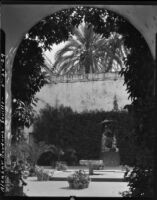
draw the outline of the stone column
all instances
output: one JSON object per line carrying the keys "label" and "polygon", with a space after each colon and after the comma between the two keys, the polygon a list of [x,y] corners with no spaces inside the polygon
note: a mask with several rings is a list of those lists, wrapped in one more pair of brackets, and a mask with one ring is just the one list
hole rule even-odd
{"label": "stone column", "polygon": [[11,162],[10,158],[11,154],[11,117],[12,113],[11,104],[12,99],[11,90],[11,85],[12,71],[13,61],[15,53],[16,48],[11,48],[9,52],[6,56],[5,61],[5,162],[6,164],[10,164]]}

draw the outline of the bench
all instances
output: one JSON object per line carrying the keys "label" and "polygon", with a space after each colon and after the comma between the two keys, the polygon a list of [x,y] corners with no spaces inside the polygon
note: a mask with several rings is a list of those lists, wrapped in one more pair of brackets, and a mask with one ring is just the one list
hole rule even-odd
{"label": "bench", "polygon": [[94,169],[98,167],[103,166],[103,160],[81,160],[80,159],[79,164],[84,166],[88,166],[89,170],[89,174],[92,175],[94,174]]}

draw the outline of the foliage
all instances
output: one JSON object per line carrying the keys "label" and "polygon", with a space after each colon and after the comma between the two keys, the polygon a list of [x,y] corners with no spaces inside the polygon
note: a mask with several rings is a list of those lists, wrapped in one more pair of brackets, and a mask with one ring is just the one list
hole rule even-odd
{"label": "foliage", "polygon": [[[123,23],[119,26],[119,30],[125,37],[125,44],[127,48],[131,48],[131,52],[127,59],[125,62],[126,68],[121,71],[125,78],[125,82],[127,86],[127,90],[130,95],[133,101],[132,104],[132,110],[134,118],[135,124],[133,132],[133,136],[134,148],[136,148],[136,156],[134,164],[135,168],[132,170],[136,173],[136,177],[130,177],[129,181],[131,196],[136,197],[142,196],[147,197],[153,197],[153,176],[154,160],[153,156],[154,148],[154,139],[155,135],[154,122],[154,112],[155,106],[153,94],[154,92],[154,61],[148,46],[139,32],[135,31],[130,24]],[[133,41],[133,38],[135,38],[134,43],[130,42]],[[146,180],[149,182],[146,185]]]}
{"label": "foliage", "polygon": [[[139,167],[143,172],[137,171],[138,177],[131,180],[131,187],[136,189],[131,191],[133,196],[148,195],[147,191],[151,191],[152,184],[148,184],[148,188],[144,187],[146,185],[141,181],[147,172],[145,170],[153,169],[152,155],[153,149],[153,143],[155,135],[154,125],[152,124],[153,120],[153,115],[155,106],[153,94],[154,82],[154,61],[148,46],[141,34],[128,22],[117,14],[107,10],[97,8],[83,7],[79,6],[74,8],[66,9],[49,16],[42,20],[30,30],[27,36],[22,42],[18,50],[14,61],[12,81],[12,100],[17,100],[12,103],[13,110],[12,121],[12,133],[15,134],[17,127],[26,125],[29,126],[31,117],[32,116],[30,112],[25,112],[26,108],[34,101],[34,95],[45,82],[44,76],[39,69],[39,61],[43,62],[41,47],[43,47],[45,50],[50,49],[52,44],[68,40],[69,34],[71,34],[74,26],[78,27],[84,18],[85,22],[93,25],[95,32],[102,35],[107,38],[114,32],[121,34],[124,40],[124,46],[130,49],[130,53],[124,61],[126,66],[121,70],[121,74],[124,75],[126,86],[127,84],[127,90],[133,102],[132,104],[135,120],[135,125],[132,131],[133,143],[132,149],[136,149],[137,154],[134,163],[134,167]],[[20,110],[18,115],[14,115],[16,108]],[[23,105],[23,109],[19,109],[20,106],[17,102],[22,103]],[[149,176],[151,180],[151,176],[152,171],[150,171]],[[39,41],[41,44],[40,48],[38,45]]]}
{"label": "foliage", "polygon": [[152,197],[153,191],[153,181],[151,180],[155,179],[151,176],[153,175],[151,170],[145,170],[138,167],[135,167],[131,172],[128,178],[127,179],[129,182],[128,186],[130,187],[129,190],[129,191],[122,192],[122,196],[125,197],[148,197],[148,198]]}
{"label": "foliage", "polygon": [[81,17],[77,14],[73,17],[71,15],[75,9],[70,9],[68,10],[64,10],[47,17],[41,21],[28,32],[25,36],[18,48],[15,57],[13,65],[12,76],[12,84],[11,88],[12,92],[12,135],[15,135],[15,139],[19,137],[16,134],[17,128],[25,126],[29,127],[32,122],[34,116],[33,113],[33,109],[32,104],[35,104],[37,100],[35,97],[36,92],[39,91],[42,86],[47,83],[47,74],[41,70],[44,68],[44,58],[42,54],[44,48],[45,50],[50,49],[53,43],[58,43],[67,40],[72,26],[78,25],[81,21]]}
{"label": "foliage", "polygon": [[153,173],[155,163],[154,162],[154,147],[155,129],[153,120],[154,112],[154,103],[152,99],[147,106],[145,105],[142,106],[136,105],[136,109],[138,108],[138,112],[137,110],[134,111],[134,115],[136,114],[136,116],[134,116],[136,122],[134,132],[134,136],[133,140],[136,151],[134,166],[132,173],[128,180],[129,180],[129,184],[130,188],[129,195],[133,197],[149,197],[149,198],[154,196],[154,177]]}
{"label": "foliage", "polygon": [[18,160],[23,160],[23,162],[27,162],[27,157],[28,159],[31,149],[30,151],[30,147],[27,142],[23,139],[19,140],[21,141],[12,144],[11,146],[12,150],[11,155],[11,157],[14,161],[14,158]]}
{"label": "foliage", "polygon": [[23,192],[23,186],[27,185],[23,179],[22,176],[23,172],[23,168],[22,168],[21,164],[16,163],[16,164],[11,166],[7,166],[5,173],[6,173],[5,176],[6,180],[5,184],[6,182],[5,189],[5,195],[8,196],[25,196],[25,194]]}
{"label": "foliage", "polygon": [[[127,90],[129,93],[133,101],[132,106],[132,110],[134,118],[135,124],[133,132],[134,137],[133,138],[134,146],[136,149],[136,156],[134,164],[135,168],[132,170],[138,175],[135,177],[131,177],[129,181],[131,196],[136,197],[142,196],[147,197],[153,197],[153,175],[154,157],[153,159],[154,151],[154,139],[155,135],[154,122],[154,112],[155,106],[153,94],[154,92],[154,61],[148,46],[139,32],[133,30],[132,26],[129,24],[124,23],[124,24],[119,26],[119,31],[125,35],[125,44],[127,48],[131,48],[131,52],[127,59],[126,63],[126,68],[121,72],[125,78],[125,82],[127,86]],[[134,43],[130,42],[133,41],[133,38],[135,38]],[[147,185],[145,180],[149,180]],[[149,173],[145,172],[148,170]]]}
{"label": "foliage", "polygon": [[75,189],[80,189],[87,188],[89,184],[90,180],[90,178],[88,174],[86,174],[84,170],[80,170],[78,171],[77,171],[73,174],[69,176],[68,176],[67,180],[69,183],[70,188]]}
{"label": "foliage", "polygon": [[77,154],[75,149],[71,148],[64,148],[64,155],[60,158],[65,161],[66,161],[67,164],[73,166],[77,164],[78,159],[77,158]]}
{"label": "foliage", "polygon": [[[125,164],[132,165],[133,163],[134,155],[136,152],[132,145],[132,138],[133,119],[128,113],[123,111],[119,112],[115,112],[95,111],[79,113],[74,112],[69,108],[61,106],[62,107],[55,108],[48,106],[46,108],[42,109],[34,124],[34,129],[33,136],[37,142],[43,141],[50,144],[57,146],[63,149],[65,154],[60,159],[65,161],[69,164],[73,164],[72,159],[77,163],[81,159],[98,159],[100,155],[101,147],[102,129],[102,125],[99,123],[105,119],[112,119],[117,121],[116,126],[111,128],[115,132],[117,139],[118,147],[120,151],[121,161]],[[94,148],[89,148],[92,146]]]}
{"label": "foliage", "polygon": [[35,170],[38,182],[39,181],[48,181],[52,179],[54,172],[54,171],[47,170],[42,167],[36,166]]}
{"label": "foliage", "polygon": [[68,40],[62,49],[58,50],[55,56],[55,62],[53,66],[53,71],[59,75],[66,74],[84,74],[100,72],[106,72],[115,68],[119,66],[119,71],[122,66],[124,57],[128,53],[121,50],[124,49],[123,44],[123,39],[118,34],[114,33],[107,39],[100,34],[96,34],[93,30],[93,26],[87,23],[83,24],[83,22],[78,28],[74,28],[73,33]]}
{"label": "foliage", "polygon": [[56,169],[59,171],[63,171],[67,170],[67,166],[66,163],[62,162],[56,162]]}
{"label": "foliage", "polygon": [[11,87],[12,93],[12,133],[14,136],[14,140],[18,139],[17,132],[17,128],[21,127],[23,128],[24,126],[29,127],[33,120],[34,115],[33,106],[38,101],[35,97],[36,92],[40,90],[40,89],[47,81],[46,75],[45,73],[41,71],[42,64],[44,60],[41,55],[42,53],[42,49],[38,46],[38,42],[32,40],[28,38],[25,38],[20,45],[17,51],[14,61],[14,63],[12,71],[12,83]]}
{"label": "foliage", "polygon": [[15,139],[17,138],[16,133],[18,127],[28,126],[32,123],[33,117],[33,111],[32,104],[35,104],[37,100],[35,97],[36,92],[39,91],[42,86],[48,82],[47,78],[47,72],[41,69],[45,69],[43,53],[44,50],[51,50],[53,43],[58,44],[63,41],[67,41],[69,37],[73,32],[74,28],[76,28],[84,21],[89,24],[93,26],[93,31],[99,34],[106,38],[110,37],[111,33],[116,31],[118,28],[119,22],[126,24],[125,20],[122,20],[121,17],[116,15],[109,11],[103,9],[78,6],[73,8],[62,10],[58,12],[48,16],[43,19],[29,30],[22,41],[17,50],[13,65],[12,76],[12,84],[11,88],[12,92],[12,135],[15,135]]}
{"label": "foliage", "polygon": [[33,169],[35,165],[36,165],[38,160],[43,153],[48,152],[49,152],[53,153],[58,156],[58,149],[53,145],[49,145],[44,142],[35,143],[31,144],[29,144],[25,141],[21,141],[21,142],[16,143],[12,145],[12,156],[15,156],[18,160],[22,160],[26,163],[29,162]]}

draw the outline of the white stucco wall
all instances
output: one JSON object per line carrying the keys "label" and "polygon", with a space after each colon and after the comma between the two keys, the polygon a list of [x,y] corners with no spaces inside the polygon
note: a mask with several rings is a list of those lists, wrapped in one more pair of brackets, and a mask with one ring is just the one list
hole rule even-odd
{"label": "white stucco wall", "polygon": [[44,108],[46,104],[48,104],[52,106],[58,106],[62,104],[62,105],[71,107],[74,111],[81,112],[85,110],[102,110],[109,111],[113,109],[113,103],[114,95],[116,95],[118,103],[119,108],[123,108],[124,106],[125,105],[130,103],[131,102],[130,98],[128,101],[128,96],[129,96],[126,91],[126,85],[123,85],[124,81],[124,80],[120,78],[120,79],[116,80],[94,81],[86,82],[64,83],[52,84],[44,86],[36,95],[39,99],[37,106],[35,109],[38,113],[41,108]]}

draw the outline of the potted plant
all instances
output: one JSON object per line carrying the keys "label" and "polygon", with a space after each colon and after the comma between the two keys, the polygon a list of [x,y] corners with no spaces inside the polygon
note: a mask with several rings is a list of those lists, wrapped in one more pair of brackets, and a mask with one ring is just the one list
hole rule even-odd
{"label": "potted plant", "polygon": [[67,180],[69,184],[69,187],[72,189],[79,189],[88,188],[90,180],[90,178],[88,174],[86,174],[84,170],[81,170],[77,171],[73,174],[69,176],[68,176]]}
{"label": "potted plant", "polygon": [[10,166],[6,166],[5,174],[6,182],[5,187],[6,185],[5,190],[5,195],[8,196],[25,196],[24,192],[23,191],[23,187],[27,185],[27,184],[23,179],[23,175],[22,177],[23,171],[23,170],[20,164],[15,162]]}

